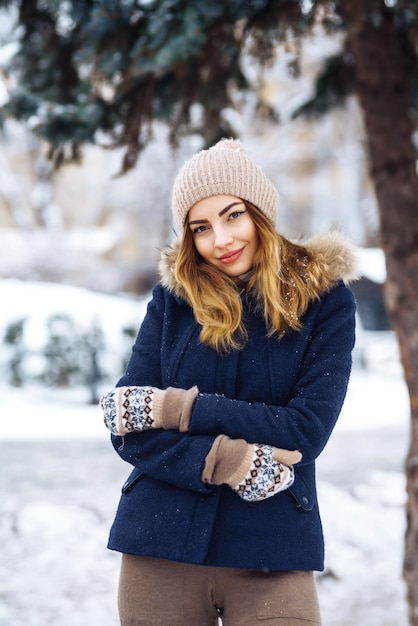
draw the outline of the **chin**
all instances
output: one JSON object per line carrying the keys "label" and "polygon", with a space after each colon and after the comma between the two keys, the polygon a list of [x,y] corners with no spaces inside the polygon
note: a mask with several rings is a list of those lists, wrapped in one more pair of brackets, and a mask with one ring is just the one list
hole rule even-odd
{"label": "chin", "polygon": [[229,276],[235,278],[242,276],[246,274],[250,271],[251,267],[243,266],[242,267],[236,268],[232,268],[223,272]]}

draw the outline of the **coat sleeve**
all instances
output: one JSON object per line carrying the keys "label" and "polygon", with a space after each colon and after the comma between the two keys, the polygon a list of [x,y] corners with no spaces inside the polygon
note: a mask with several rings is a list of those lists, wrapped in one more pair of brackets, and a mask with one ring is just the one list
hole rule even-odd
{"label": "coat sleeve", "polygon": [[[182,488],[203,492],[211,491],[213,487],[205,484],[200,480],[205,458],[211,447],[215,437],[207,434],[192,436],[172,430],[157,429],[138,433],[130,433],[124,436],[112,436],[112,444],[122,459],[139,469],[143,473],[154,478]],[[162,287],[158,285],[154,289],[152,298],[148,305],[147,312],[139,331],[124,376],[118,381],[117,386],[134,385],[147,385],[161,388],[162,384],[160,350],[161,346],[162,328],[164,321],[165,301]]]}
{"label": "coat sleeve", "polygon": [[232,438],[243,438],[249,442],[264,443],[283,448],[302,451],[303,458],[301,464],[312,462],[324,448],[339,416],[346,393],[352,362],[351,356],[355,334],[355,303],[351,291],[341,283],[315,305],[317,312],[307,335],[307,346],[289,399],[285,406],[272,406],[261,403],[250,403],[213,394],[199,394],[194,404],[189,434],[225,434]]}

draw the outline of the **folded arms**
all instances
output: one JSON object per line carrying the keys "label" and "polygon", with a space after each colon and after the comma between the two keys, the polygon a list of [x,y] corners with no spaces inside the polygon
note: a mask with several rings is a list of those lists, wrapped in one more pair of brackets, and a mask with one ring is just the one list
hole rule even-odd
{"label": "folded arms", "polygon": [[[303,456],[297,451],[291,451],[260,443],[249,443],[242,439],[232,439],[220,433],[215,439],[206,457],[201,478],[204,483],[216,485],[226,484],[246,501],[253,502],[265,499],[291,486],[294,481],[293,465],[300,461]],[[171,387],[165,390],[149,386],[126,386],[113,389],[102,396],[101,403],[105,424],[112,434],[124,436],[134,432],[142,432],[153,429],[174,430],[184,433],[188,432],[193,405],[198,393],[197,386],[186,390]]]}

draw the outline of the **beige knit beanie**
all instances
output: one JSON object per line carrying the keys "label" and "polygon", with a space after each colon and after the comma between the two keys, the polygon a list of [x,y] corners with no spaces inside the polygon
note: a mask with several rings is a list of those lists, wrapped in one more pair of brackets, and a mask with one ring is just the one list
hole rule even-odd
{"label": "beige knit beanie", "polygon": [[276,222],[276,214],[279,197],[276,189],[260,168],[246,156],[243,146],[240,141],[231,139],[223,139],[209,149],[200,151],[184,164],[175,180],[172,197],[172,207],[174,219],[178,230],[182,230],[188,213],[192,206],[202,199],[215,195],[232,195],[248,201],[257,207],[268,219],[274,226]]}

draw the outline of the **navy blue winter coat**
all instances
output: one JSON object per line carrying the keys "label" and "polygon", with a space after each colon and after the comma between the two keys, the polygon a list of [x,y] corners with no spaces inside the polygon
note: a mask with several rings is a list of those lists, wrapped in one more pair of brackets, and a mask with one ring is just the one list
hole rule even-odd
{"label": "navy blue winter coat", "polygon": [[[197,384],[199,393],[193,407],[190,428],[187,433],[160,429],[112,437],[115,449],[134,469],[124,485],[118,510],[110,533],[109,548],[126,553],[156,557],[195,564],[276,570],[322,570],[324,563],[324,543],[315,483],[315,461],[328,441],[342,407],[350,374],[355,327],[355,305],[352,293],[345,284],[355,273],[351,249],[337,234],[317,238],[306,247],[331,269],[331,278],[327,290],[311,303],[304,317],[302,330],[290,332],[280,339],[267,337],[264,319],[249,308],[245,311],[249,339],[244,349],[221,355],[199,342],[200,329],[188,304],[179,296],[168,269],[162,283],[155,287],[125,374],[117,385],[150,385],[164,389],[170,386],[188,389]],[[200,480],[205,458],[216,436],[222,433],[234,438],[302,451],[303,460],[295,466],[295,482],[291,488],[260,502],[246,502],[227,486],[210,486]]]}

